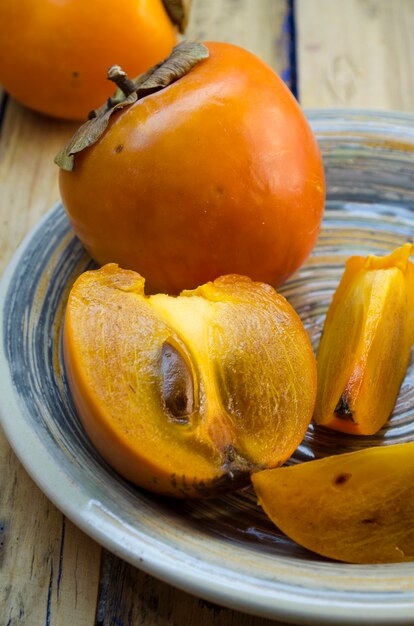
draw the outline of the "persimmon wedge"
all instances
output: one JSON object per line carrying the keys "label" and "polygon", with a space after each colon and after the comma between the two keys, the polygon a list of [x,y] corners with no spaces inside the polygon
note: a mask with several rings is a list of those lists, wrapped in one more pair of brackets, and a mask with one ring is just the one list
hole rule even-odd
{"label": "persimmon wedge", "polygon": [[409,259],[414,250],[414,245],[407,243],[385,256],[350,257],[327,314],[317,355],[318,387],[314,418],[317,424],[346,433],[358,435],[372,435],[383,427],[392,412],[409,363],[411,349],[414,341],[414,265]]}
{"label": "persimmon wedge", "polygon": [[316,393],[316,364],[308,336],[298,316],[286,300],[271,287],[240,276],[226,276],[175,297],[160,294],[145,296],[144,279],[137,273],[109,264],[99,270],[86,272],[78,278],[69,296],[64,325],[64,356],[68,380],[79,416],[92,441],[105,459],[126,478],[145,488],[162,494],[181,497],[208,497],[247,484],[253,471],[282,464],[301,442],[312,416]]}
{"label": "persimmon wedge", "polygon": [[251,478],[261,506],[276,526],[297,543],[323,556],[352,563],[379,563],[414,561],[414,442],[367,449],[258,473]]}

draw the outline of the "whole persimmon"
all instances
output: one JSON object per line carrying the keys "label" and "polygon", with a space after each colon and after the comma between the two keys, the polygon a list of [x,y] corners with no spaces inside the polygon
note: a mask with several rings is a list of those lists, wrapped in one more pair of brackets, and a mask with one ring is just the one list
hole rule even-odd
{"label": "whole persimmon", "polygon": [[191,288],[224,274],[237,273],[277,286],[300,267],[311,251],[318,235],[324,204],[325,186],[322,160],[315,137],[299,105],[285,84],[264,62],[242,48],[226,43],[197,44],[206,51],[194,64],[190,44],[175,48],[173,59],[132,83],[120,72],[118,83],[126,95],[123,104],[118,91],[114,113],[104,107],[78,133],[58,157],[61,197],[75,231],[97,263],[115,262],[146,275],[149,292],[177,293],[184,288]]}
{"label": "whole persimmon", "polygon": [[91,109],[95,108],[114,91],[106,79],[106,70],[116,61],[131,73],[140,73],[169,54],[176,41],[176,33],[161,0],[119,0],[103,3],[97,0],[0,0],[0,83],[16,100],[34,110],[56,117],[68,119],[85,119]]}
{"label": "whole persimmon", "polygon": [[309,338],[298,315],[284,298],[267,285],[237,275],[225,276],[174,297],[165,294],[145,295],[144,278],[135,272],[108,263],[100,269],[83,273],[76,281],[69,296],[63,331],[64,358],[67,377],[78,414],[91,440],[105,459],[126,478],[147,489],[166,495],[182,497],[208,497],[249,484],[251,472],[282,465],[302,441],[312,416],[316,393],[316,362]]}

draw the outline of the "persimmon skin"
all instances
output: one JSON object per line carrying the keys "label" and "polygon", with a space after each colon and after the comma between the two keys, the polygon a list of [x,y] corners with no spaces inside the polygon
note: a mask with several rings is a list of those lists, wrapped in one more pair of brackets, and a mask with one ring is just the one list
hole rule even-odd
{"label": "persimmon skin", "polygon": [[207,43],[210,55],[169,87],[148,96],[112,116],[108,129],[98,142],[75,157],[75,171],[60,171],[60,188],[63,201],[75,231],[91,255],[101,264],[115,262],[146,275],[148,292],[178,293],[182,288],[191,288],[229,273],[241,274],[277,286],[302,265],[313,248],[318,234],[323,211],[325,190],[323,166],[316,140],[296,100],[281,79],[265,64],[252,54],[236,46],[223,43]]}
{"label": "persimmon skin", "polygon": [[168,55],[176,42],[176,32],[160,0],[120,0],[103,5],[97,0],[0,0],[0,83],[19,102],[36,111],[59,118],[84,120],[90,111],[103,103],[113,92],[113,86],[106,78],[107,69],[115,63],[122,65],[123,69],[133,75],[141,73]]}

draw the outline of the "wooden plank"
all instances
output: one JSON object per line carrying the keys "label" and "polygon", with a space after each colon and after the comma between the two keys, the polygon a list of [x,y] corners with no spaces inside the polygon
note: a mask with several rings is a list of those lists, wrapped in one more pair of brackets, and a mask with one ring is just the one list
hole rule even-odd
{"label": "wooden plank", "polygon": [[[97,615],[97,626],[111,626],[115,624],[125,626],[134,626],[140,624],[147,626],[169,626],[173,624],[182,625],[213,626],[288,626],[283,623],[230,610],[179,591],[133,568],[127,564],[113,557],[113,561],[106,561],[106,566],[103,571],[103,584],[100,603]],[[115,580],[122,581],[122,585],[111,584]]]}
{"label": "wooden plank", "polygon": [[57,151],[72,134],[75,125],[51,119],[26,110],[11,99],[6,109],[1,132],[0,153],[0,222],[2,226],[0,232],[0,273],[3,270],[10,257],[24,236],[39,219],[59,198],[57,178],[59,169],[53,164],[53,158]]}
{"label": "wooden plank", "polygon": [[281,75],[289,72],[289,44],[286,23],[289,9],[287,0],[207,0],[193,0],[187,31],[186,38],[213,41],[223,41],[242,46],[260,57]]}
{"label": "wooden plank", "polygon": [[[0,622],[9,626],[56,625],[60,626],[89,625],[94,624],[100,569],[100,548],[65,518],[47,499],[34,484],[17,459],[0,430]],[[29,112],[9,99],[1,128],[0,155],[0,272],[4,269],[11,255],[26,233],[58,198],[57,168],[53,163],[53,156],[73,131],[74,125],[53,120]]]}
{"label": "wooden plank", "polygon": [[[278,626],[277,622],[258,618],[220,607],[193,597],[155,579],[124,563],[111,554],[104,552],[103,561],[103,571],[97,617],[97,626],[111,626],[116,623],[125,626],[133,626],[138,623],[147,626],[168,626],[172,624],[196,624],[200,626],[271,626]],[[245,47],[266,61],[272,68],[287,80],[289,76],[289,44],[286,23],[288,15],[288,2],[284,0],[237,0],[193,0],[188,29],[186,35],[188,39],[225,41]]]}
{"label": "wooden plank", "polygon": [[414,111],[414,2],[409,0],[346,0],[339,2],[329,0],[296,0],[296,20],[299,100],[304,107],[349,107]]}
{"label": "wooden plank", "polygon": [[69,626],[76,624],[93,624],[98,586],[100,548],[92,541],[87,538],[58,511],[37,488],[18,462],[1,433],[0,438],[1,455],[0,518],[0,595],[2,623],[12,626],[50,625]]}

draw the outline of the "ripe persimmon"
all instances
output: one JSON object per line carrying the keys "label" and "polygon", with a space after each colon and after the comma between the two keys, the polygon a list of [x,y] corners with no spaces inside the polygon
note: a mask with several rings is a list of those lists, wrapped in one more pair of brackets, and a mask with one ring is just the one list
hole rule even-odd
{"label": "ripe persimmon", "polygon": [[113,2],[103,3],[98,0],[0,0],[0,83],[18,101],[32,109],[56,117],[68,119],[85,119],[91,109],[95,108],[111,95],[113,89],[106,79],[107,69],[115,62],[122,64],[125,70],[134,74],[142,72],[168,55],[176,40],[176,33],[161,0],[117,0]]}
{"label": "ripe persimmon", "polygon": [[[162,76],[150,72],[148,82],[138,79],[133,104],[129,98],[111,116],[105,108],[99,112],[96,127],[86,125],[56,160],[61,165],[60,186],[63,202],[75,231],[90,253],[101,264],[113,262],[146,275],[149,292],[177,293],[229,273],[241,274],[277,286],[302,265],[315,244],[323,212],[325,187],[322,160],[315,137],[298,103],[281,79],[261,60],[246,50],[227,43],[206,43],[205,56],[188,70],[188,58],[180,59],[180,49]],[[102,133],[101,125],[109,118],[109,124]],[[173,76],[169,85],[164,76],[169,73]],[[186,69],[177,76],[180,64]],[[131,90],[126,83],[125,96]],[[161,81],[163,88],[153,89]],[[146,83],[148,91],[141,94]]]}

